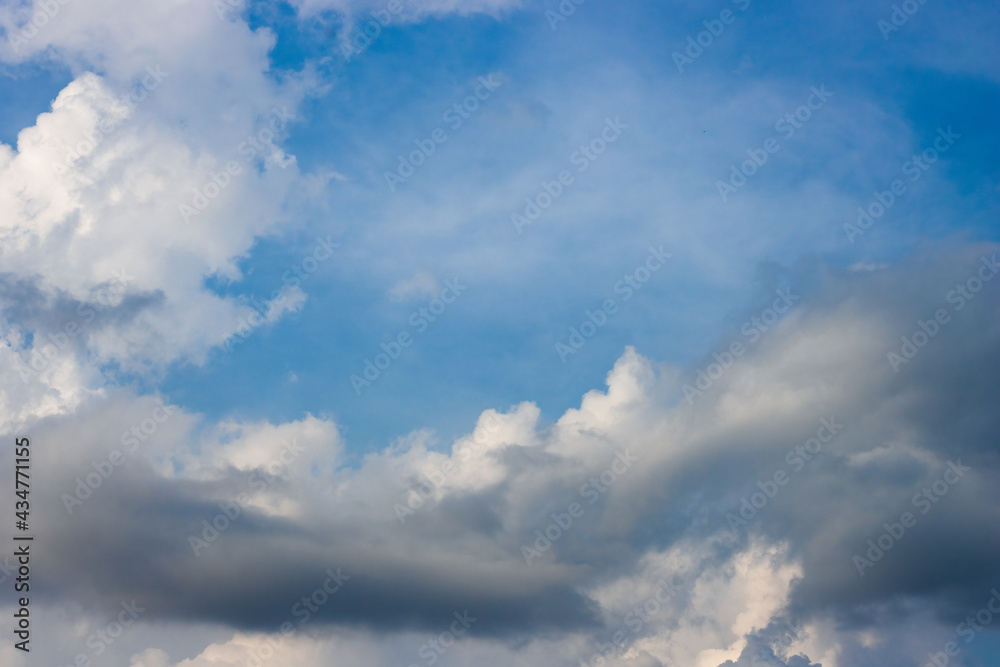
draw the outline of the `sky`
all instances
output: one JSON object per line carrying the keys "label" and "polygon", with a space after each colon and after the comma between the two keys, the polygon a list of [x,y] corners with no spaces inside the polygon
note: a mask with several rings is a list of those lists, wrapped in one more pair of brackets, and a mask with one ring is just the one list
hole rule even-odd
{"label": "sky", "polygon": [[[1000,105],[1000,9],[993,2],[759,3],[749,0],[608,3],[600,0],[171,0],[0,0],[0,437],[31,442],[31,652],[5,629],[0,664],[148,667],[375,666],[810,667],[982,666],[1000,663],[1000,416],[995,378],[1000,366],[1000,162],[996,113]],[[22,593],[16,593],[15,446],[3,447],[0,608],[12,629]]]}

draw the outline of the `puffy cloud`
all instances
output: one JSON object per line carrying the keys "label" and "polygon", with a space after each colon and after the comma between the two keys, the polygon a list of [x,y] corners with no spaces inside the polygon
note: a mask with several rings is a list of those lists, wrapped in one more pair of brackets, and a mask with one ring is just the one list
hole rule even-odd
{"label": "puffy cloud", "polygon": [[[76,409],[88,394],[100,393],[105,381],[94,369],[114,367],[127,372],[155,370],[175,360],[203,362],[206,353],[261,317],[248,304],[219,296],[205,287],[206,280],[238,281],[242,276],[238,264],[261,235],[273,232],[287,217],[284,204],[300,176],[294,159],[279,147],[292,125],[308,76],[291,73],[279,78],[269,71],[268,53],[275,41],[267,30],[251,31],[243,21],[220,19],[209,3],[175,2],[151,10],[123,2],[101,1],[93,3],[32,3],[2,8],[0,19],[8,34],[0,58],[29,68],[36,61],[52,59],[72,66],[74,77],[36,122],[19,133],[16,147],[0,145],[0,203],[7,212],[0,223],[5,272],[0,276],[0,303],[5,321],[0,365],[22,378],[24,387],[6,394],[4,419],[10,424]],[[285,288],[264,296],[272,306],[260,323],[269,323],[302,305],[302,290]],[[25,28],[40,12],[52,14],[37,31]]]}
{"label": "puffy cloud", "polygon": [[[52,547],[40,559],[53,581],[43,599],[90,600],[97,612],[126,598],[140,599],[150,619],[192,619],[267,634],[287,620],[318,642],[331,632],[434,633],[457,610],[477,616],[475,637],[542,642],[567,659],[585,658],[623,626],[628,640],[620,664],[744,664],[761,650],[773,650],[787,665],[830,664],[840,633],[849,632],[848,646],[864,648],[863,633],[883,626],[872,610],[904,596],[918,601],[908,614],[966,608],[988,590],[999,545],[989,537],[997,509],[984,490],[997,473],[990,442],[996,423],[991,375],[998,361],[997,315],[988,292],[956,309],[947,293],[991,259],[994,248],[982,245],[920,256],[895,269],[833,274],[746,353],[689,404],[682,390],[695,373],[657,366],[629,349],[609,373],[607,392],[592,391],[553,425],[543,426],[532,403],[484,413],[473,431],[443,453],[429,449],[429,433],[416,433],[353,467],[345,465],[339,433],[332,421],[311,417],[285,424],[227,422],[216,426],[178,409],[165,418],[155,399],[122,393],[94,400],[73,414],[34,422],[31,436],[40,443],[39,484],[71,494],[134,434],[142,443],[70,514],[56,495],[39,502],[51,520],[39,537]],[[853,559],[908,509],[918,522],[861,577]],[[942,307],[951,318],[896,372],[887,357]],[[959,462],[970,469],[923,513],[912,499]],[[678,576],[678,590],[633,632],[628,613]],[[775,644],[785,620],[805,629],[790,646]],[[346,574],[335,594],[311,598],[329,577]],[[942,419],[958,400],[969,420]]]}

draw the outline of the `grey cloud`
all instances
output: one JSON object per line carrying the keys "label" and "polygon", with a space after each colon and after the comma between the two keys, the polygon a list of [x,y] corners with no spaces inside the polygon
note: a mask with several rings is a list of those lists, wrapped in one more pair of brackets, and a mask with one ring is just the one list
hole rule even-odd
{"label": "grey cloud", "polygon": [[[1000,537],[995,530],[998,419],[995,380],[1000,363],[997,293],[984,292],[959,313],[909,364],[894,374],[885,355],[946,301],[945,295],[992,247],[969,247],[914,258],[896,270],[843,274],[829,271],[794,314],[728,371],[692,408],[685,408],[679,381],[667,373],[629,403],[608,407],[576,436],[566,422],[536,434],[541,444],[513,442],[482,456],[482,465],[500,465],[503,481],[450,491],[400,526],[391,509],[399,492],[387,489],[381,503],[312,495],[299,484],[276,482],[271,489],[306,502],[302,516],[280,519],[249,508],[197,559],[187,537],[245,487],[246,470],[224,469],[213,479],[167,478],[139,457],[121,466],[87,504],[69,517],[54,492],[45,499],[42,567],[51,574],[42,593],[49,599],[99,600],[109,606],[133,596],[149,606],[149,617],[184,618],[268,631],[289,618],[294,603],[322,583],[328,568],[342,567],[350,581],[311,617],[310,633],[332,624],[387,630],[434,630],[454,611],[467,609],[481,620],[475,629],[480,635],[514,639],[530,633],[599,632],[601,611],[581,590],[592,583],[636,574],[640,556],[687,540],[704,541],[729,531],[725,516],[779,469],[790,470],[784,455],[816,433],[820,418],[836,417],[846,427],[730,540],[709,549],[703,567],[716,567],[742,548],[751,537],[786,543],[804,572],[795,587],[789,612],[800,621],[832,615],[848,628],[880,623],[872,608],[906,596],[952,620],[999,580]],[[61,453],[38,468],[45,489],[65,489],[142,414],[134,400],[125,394],[80,414],[38,424],[31,435]],[[629,447],[640,460],[533,564],[526,566],[519,548],[570,502],[579,499],[579,485],[608,463],[616,447]],[[940,477],[948,459],[972,468],[864,577],[859,576],[851,557],[912,506],[911,497]],[[195,426],[165,436],[160,453],[190,446],[198,436]],[[364,469],[337,472],[389,488],[401,481],[380,479]],[[782,665],[804,667],[813,663],[793,656]]]}

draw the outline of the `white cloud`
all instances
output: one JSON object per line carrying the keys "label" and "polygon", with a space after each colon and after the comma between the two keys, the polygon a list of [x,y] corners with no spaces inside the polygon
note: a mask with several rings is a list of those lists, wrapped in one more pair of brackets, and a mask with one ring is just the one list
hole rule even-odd
{"label": "white cloud", "polygon": [[409,297],[414,296],[418,297],[425,296],[435,299],[440,291],[440,286],[437,280],[431,272],[425,269],[419,269],[409,278],[402,280],[390,289],[390,299],[394,301],[401,301]]}
{"label": "white cloud", "polygon": [[[8,213],[0,222],[7,279],[28,281],[41,293],[29,296],[36,305],[40,297],[95,311],[96,317],[84,318],[75,337],[98,363],[116,362],[131,370],[141,370],[179,359],[201,361],[209,349],[220,344],[252,311],[248,306],[210,294],[202,284],[210,275],[239,281],[238,260],[249,252],[257,236],[273,232],[285,217],[282,206],[300,176],[294,159],[278,146],[293,122],[295,105],[308,84],[296,74],[278,84],[269,72],[268,53],[275,40],[266,30],[251,32],[243,22],[220,20],[209,3],[173,2],[151,8],[112,0],[60,4],[58,13],[16,52],[0,50],[0,57],[10,61],[51,58],[69,63],[78,73],[35,124],[19,132],[17,148],[0,145],[0,203]],[[31,324],[20,321],[5,338],[15,351],[28,358],[41,350],[22,346]],[[46,3],[4,8],[0,20],[9,30]],[[299,307],[304,294],[297,291],[271,312],[272,319]],[[74,312],[52,312],[57,327],[81,317]],[[71,406],[76,399],[50,385]]]}

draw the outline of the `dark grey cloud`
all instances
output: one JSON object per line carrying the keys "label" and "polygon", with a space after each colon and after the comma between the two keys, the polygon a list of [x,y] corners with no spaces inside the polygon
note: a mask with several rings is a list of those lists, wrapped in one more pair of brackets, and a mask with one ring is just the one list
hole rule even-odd
{"label": "dark grey cloud", "polygon": [[84,353],[87,349],[87,340],[99,332],[106,331],[117,332],[132,323],[142,312],[160,307],[165,303],[165,296],[160,290],[140,292],[129,286],[130,279],[126,273],[125,280],[111,279],[90,289],[88,299],[78,299],[64,291],[43,286],[39,278],[28,279],[9,273],[0,273],[0,315],[6,322],[14,322],[33,341],[38,341],[36,347],[40,353],[42,347],[53,343],[61,354],[69,350],[73,353]]}

